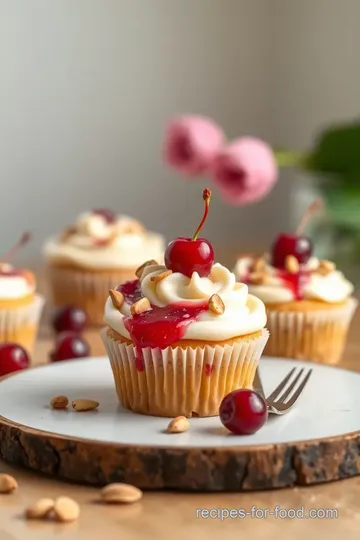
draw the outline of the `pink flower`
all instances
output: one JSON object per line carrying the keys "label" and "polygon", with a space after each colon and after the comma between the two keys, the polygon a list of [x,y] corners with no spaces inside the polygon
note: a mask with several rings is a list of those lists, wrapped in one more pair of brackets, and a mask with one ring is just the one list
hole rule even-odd
{"label": "pink flower", "polygon": [[224,136],[220,127],[215,124],[212,120],[199,116],[183,116],[172,121],[168,127],[165,138],[164,149],[164,157],[166,162],[171,166],[179,170],[184,174],[191,176],[199,175],[208,170],[211,166],[215,157],[219,152],[224,142]]}
{"label": "pink flower", "polygon": [[214,183],[218,186],[220,193],[225,201],[230,204],[242,206],[256,202],[264,198],[271,190],[275,184],[278,178],[278,171],[274,155],[269,145],[259,139],[248,137],[244,137],[236,140],[219,153],[213,164],[212,171]]}

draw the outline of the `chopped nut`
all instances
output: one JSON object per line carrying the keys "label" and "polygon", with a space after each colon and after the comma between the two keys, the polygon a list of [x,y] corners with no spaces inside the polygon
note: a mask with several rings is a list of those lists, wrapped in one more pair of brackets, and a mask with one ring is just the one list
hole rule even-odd
{"label": "chopped nut", "polygon": [[298,259],[294,256],[292,255],[288,255],[285,260],[285,267],[288,272],[292,274],[298,273],[299,271],[299,263]]}
{"label": "chopped nut", "polygon": [[214,313],[219,315],[223,314],[225,310],[225,306],[220,296],[216,294],[214,294],[210,297],[208,305],[208,309]]}
{"label": "chopped nut", "polygon": [[265,271],[266,263],[264,258],[258,258],[254,263],[253,268],[253,272],[256,273],[260,272],[260,273]]}
{"label": "chopped nut", "polygon": [[153,259],[151,260],[149,260],[142,264],[135,272],[136,276],[140,279],[140,278],[145,267],[152,265],[158,265],[158,262]]}
{"label": "chopped nut", "polygon": [[6,474],[0,474],[0,493],[10,493],[16,489],[17,489],[18,485],[18,484],[15,478],[10,475]]}
{"label": "chopped nut", "polygon": [[130,311],[132,315],[137,314],[139,314],[150,309],[151,306],[149,300],[145,297],[143,297],[131,306]]}
{"label": "chopped nut", "polygon": [[187,431],[189,427],[189,422],[187,418],[183,416],[179,416],[170,421],[170,422],[167,429],[168,433],[181,433]]}
{"label": "chopped nut", "polygon": [[55,517],[56,517],[58,521],[63,522],[69,522],[77,520],[80,514],[80,508],[78,503],[74,500],[68,497],[60,497],[55,501],[54,508]]}
{"label": "chopped nut", "polygon": [[60,234],[59,240],[60,242],[64,242],[71,236],[77,232],[77,231],[76,227],[72,226],[68,227]]}
{"label": "chopped nut", "polygon": [[266,280],[266,274],[263,272],[252,272],[249,276],[249,282],[250,284],[257,285],[264,284]]}
{"label": "chopped nut", "polygon": [[120,310],[124,302],[124,296],[121,292],[116,290],[110,289],[109,292],[113,305],[117,310]]}
{"label": "chopped nut", "polygon": [[156,283],[161,281],[162,280],[172,274],[172,270],[167,270],[165,271],[164,271],[159,274],[155,275],[150,278],[151,281]]}
{"label": "chopped nut", "polygon": [[142,498],[143,494],[141,490],[136,487],[132,485],[121,483],[115,483],[105,486],[101,491],[101,496],[104,502],[113,504],[116,503],[133,503],[138,501]]}
{"label": "chopped nut", "polygon": [[65,409],[67,406],[69,402],[68,398],[66,396],[62,395],[58,396],[56,396],[51,399],[50,404],[52,408],[57,409]]}
{"label": "chopped nut", "polygon": [[93,400],[87,399],[77,399],[72,401],[72,406],[74,410],[78,412],[82,412],[94,410],[98,408],[99,406],[99,402]]}
{"label": "chopped nut", "polygon": [[47,498],[42,498],[33,504],[29,506],[26,510],[25,515],[27,519],[43,519],[48,516],[53,509],[55,504],[53,499]]}
{"label": "chopped nut", "polygon": [[327,260],[320,260],[319,263],[319,269],[327,273],[330,273],[336,270],[336,267],[335,263],[332,262]]}

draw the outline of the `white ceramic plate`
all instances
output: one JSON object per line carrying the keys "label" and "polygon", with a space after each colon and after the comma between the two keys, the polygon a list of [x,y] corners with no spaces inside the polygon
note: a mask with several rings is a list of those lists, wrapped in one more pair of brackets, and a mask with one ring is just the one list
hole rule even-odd
{"label": "white ceramic plate", "polygon": [[[307,386],[297,405],[284,417],[271,417],[266,425],[254,435],[243,437],[230,436],[217,417],[204,419],[196,418],[190,419],[190,429],[185,434],[171,435],[164,432],[169,420],[136,414],[122,408],[118,403],[108,358],[100,357],[59,363],[22,372],[0,382],[0,416],[24,426],[61,435],[104,442],[125,443],[130,445],[207,447],[220,446],[258,445],[300,441],[336,436],[360,430],[360,374],[332,367],[274,358],[262,358],[260,370],[266,393],[270,392],[293,366],[313,367],[313,373]],[[53,411],[48,405],[52,397],[64,393],[70,400],[81,397],[95,399],[101,403],[98,411],[75,413],[70,406],[68,411]]]}

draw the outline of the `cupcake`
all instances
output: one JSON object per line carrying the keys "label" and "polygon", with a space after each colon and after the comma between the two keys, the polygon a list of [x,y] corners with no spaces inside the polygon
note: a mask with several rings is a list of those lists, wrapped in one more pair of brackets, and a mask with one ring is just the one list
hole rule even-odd
{"label": "cupcake", "polygon": [[354,287],[336,267],[332,261],[320,260],[313,256],[311,240],[299,231],[295,234],[282,234],[275,240],[270,253],[261,258],[250,254],[238,258],[234,271],[236,278],[248,284],[249,292],[265,302],[267,314],[267,326],[271,335],[265,349],[265,355],[285,357],[324,363],[335,364],[340,361],[346,341],[349,326],[358,303],[352,296]]}
{"label": "cupcake", "polygon": [[36,282],[35,275],[29,270],[15,268],[9,261],[17,249],[29,241],[29,235],[25,234],[22,238],[3,259],[0,263],[0,342],[11,342],[19,344],[30,354],[33,352],[33,348],[37,335],[41,315],[44,304],[44,299],[41,295],[36,293]]}
{"label": "cupcake", "polygon": [[134,279],[136,270],[144,258],[162,260],[165,244],[161,235],[148,231],[137,221],[126,216],[118,215],[109,210],[95,210],[81,214],[78,218],[74,226],[68,228],[57,237],[47,241],[44,247],[44,255],[46,259],[53,303],[57,306],[66,305],[77,305],[86,311],[90,324],[99,325],[103,324],[103,308],[109,289],[114,288],[124,281]]}
{"label": "cupcake", "polygon": [[[268,337],[265,306],[261,300],[249,294],[247,285],[236,282],[234,274],[218,263],[214,263],[214,253],[210,243],[199,236],[200,225],[193,238],[177,238],[168,245],[165,254],[165,266],[151,261],[143,264],[137,271],[138,279],[123,284],[111,291],[105,305],[105,327],[102,331],[102,338],[109,356],[118,397],[123,406],[135,412],[164,417],[175,417],[180,415],[205,417],[218,415],[220,404],[225,395],[235,389],[251,387],[259,360]],[[201,226],[207,213],[211,191],[205,189],[204,196],[206,210]]]}

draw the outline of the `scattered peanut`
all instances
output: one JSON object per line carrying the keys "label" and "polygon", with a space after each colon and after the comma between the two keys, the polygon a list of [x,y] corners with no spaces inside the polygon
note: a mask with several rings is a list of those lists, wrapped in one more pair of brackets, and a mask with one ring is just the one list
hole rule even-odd
{"label": "scattered peanut", "polygon": [[167,270],[165,271],[164,271],[159,274],[155,275],[150,278],[151,281],[156,283],[161,281],[162,280],[172,274],[172,270]]}
{"label": "scattered peanut", "polygon": [[136,487],[129,484],[119,483],[115,483],[105,486],[101,491],[101,496],[105,503],[133,503],[138,501],[142,498],[143,494],[141,490]]}
{"label": "scattered peanut", "polygon": [[225,310],[225,306],[220,296],[216,294],[214,294],[210,297],[208,305],[208,309],[214,313],[219,315],[223,314]]}
{"label": "scattered peanut", "polygon": [[285,260],[285,267],[288,272],[292,274],[295,274],[299,272],[299,263],[298,259],[294,256],[292,255],[288,255]]}
{"label": "scattered peanut", "polygon": [[80,398],[82,399],[76,399],[72,401],[72,406],[74,410],[78,412],[82,412],[94,410],[98,408],[99,406],[99,402],[93,400]]}
{"label": "scattered peanut", "polygon": [[143,263],[135,272],[136,276],[139,278],[141,277],[142,273],[145,268],[146,267],[150,265],[158,265],[158,262],[153,259],[152,259]]}
{"label": "scattered peanut", "polygon": [[143,297],[131,306],[130,311],[132,315],[137,314],[139,314],[150,309],[150,304],[149,300],[145,297]]}
{"label": "scattered peanut", "polygon": [[63,395],[59,395],[52,398],[50,402],[51,407],[55,409],[65,409],[68,405],[69,401],[67,397]]}
{"label": "scattered peanut", "polygon": [[76,501],[68,497],[61,497],[56,500],[54,506],[54,511],[56,519],[61,522],[69,522],[77,520],[80,514],[80,507]]}
{"label": "scattered peanut", "polygon": [[10,475],[6,474],[0,474],[0,493],[10,493],[14,491],[14,490],[18,488],[18,484],[15,478]]}
{"label": "scattered peanut", "polygon": [[45,519],[54,508],[54,500],[49,498],[42,498],[30,506],[26,510],[25,515],[27,519]]}
{"label": "scattered peanut", "polygon": [[187,418],[183,416],[178,416],[170,421],[170,422],[167,429],[168,433],[181,433],[187,431],[189,427],[189,422]]}
{"label": "scattered peanut", "polygon": [[120,310],[124,302],[124,296],[121,292],[116,290],[110,289],[109,292],[113,305],[116,309]]}

